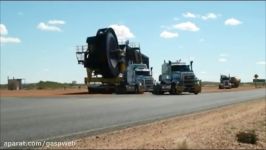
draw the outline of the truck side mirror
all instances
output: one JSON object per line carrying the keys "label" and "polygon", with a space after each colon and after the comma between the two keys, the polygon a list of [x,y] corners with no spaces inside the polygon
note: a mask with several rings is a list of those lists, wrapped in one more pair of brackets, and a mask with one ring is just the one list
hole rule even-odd
{"label": "truck side mirror", "polygon": [[153,75],[153,71],[152,73],[153,67],[149,68],[151,69],[151,77]]}
{"label": "truck side mirror", "polygon": [[194,61],[190,61],[191,72],[192,70],[193,72],[193,66],[192,68],[193,62]]}
{"label": "truck side mirror", "polygon": [[162,81],[162,75],[159,76],[159,81]]}

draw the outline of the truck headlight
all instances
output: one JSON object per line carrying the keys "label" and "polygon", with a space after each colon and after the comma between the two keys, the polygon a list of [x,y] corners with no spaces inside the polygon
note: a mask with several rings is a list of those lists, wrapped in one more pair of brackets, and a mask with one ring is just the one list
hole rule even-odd
{"label": "truck headlight", "polygon": [[198,80],[197,79],[196,84],[200,85],[202,83],[200,82],[202,81]]}

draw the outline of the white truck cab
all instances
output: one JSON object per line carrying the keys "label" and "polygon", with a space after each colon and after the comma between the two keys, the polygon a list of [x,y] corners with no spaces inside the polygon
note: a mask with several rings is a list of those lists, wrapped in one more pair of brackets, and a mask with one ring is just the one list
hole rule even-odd
{"label": "white truck cab", "polygon": [[148,68],[146,64],[129,64],[127,68],[126,75],[126,77],[127,85],[131,87],[139,86],[137,87],[142,89],[140,90],[147,91],[152,91],[153,87],[154,81],[153,77],[151,76],[151,72]]}

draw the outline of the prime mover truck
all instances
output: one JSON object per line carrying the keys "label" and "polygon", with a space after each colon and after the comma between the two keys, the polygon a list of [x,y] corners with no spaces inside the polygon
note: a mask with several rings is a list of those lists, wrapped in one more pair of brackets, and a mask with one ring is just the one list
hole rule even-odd
{"label": "prime mover truck", "polygon": [[194,73],[192,67],[193,61],[190,62],[190,66],[180,60],[173,62],[172,61],[166,62],[165,60],[162,66],[162,73],[159,77],[159,83],[155,84],[153,90],[153,94],[157,94],[155,95],[162,94],[168,92],[171,94],[180,94],[183,92],[187,92],[197,94],[201,92],[201,80],[198,79]]}

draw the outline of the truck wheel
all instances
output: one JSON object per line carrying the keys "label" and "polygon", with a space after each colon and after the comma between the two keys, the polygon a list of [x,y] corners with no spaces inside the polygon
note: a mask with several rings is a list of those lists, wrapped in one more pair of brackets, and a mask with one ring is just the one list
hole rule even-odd
{"label": "truck wheel", "polygon": [[154,90],[156,89],[153,89],[152,94],[157,95],[157,91]]}
{"label": "truck wheel", "polygon": [[159,94],[164,93],[160,90],[160,86],[158,85],[154,85],[152,93],[156,95],[161,95]]}
{"label": "truck wheel", "polygon": [[171,88],[169,93],[173,95],[177,94],[177,91],[176,86],[177,85],[173,84],[172,83]]}
{"label": "truck wheel", "polygon": [[181,95],[182,93],[182,91],[177,91],[176,93],[177,95]]}
{"label": "truck wheel", "polygon": [[123,87],[119,86],[117,88],[116,86],[115,93],[118,94],[125,94],[126,93]]}
{"label": "truck wheel", "polygon": [[171,88],[170,90],[170,94],[175,95],[177,94],[177,92],[175,88]]}
{"label": "truck wheel", "polygon": [[90,88],[88,87],[87,86],[88,92],[89,95],[91,92]]}
{"label": "truck wheel", "polygon": [[135,93],[138,94],[143,94],[145,92],[141,90],[140,89],[140,88],[137,84],[135,87]]}
{"label": "truck wheel", "polygon": [[176,95],[176,93],[175,92],[171,90],[169,93],[172,95]]}
{"label": "truck wheel", "polygon": [[88,87],[88,94],[95,94],[96,93],[94,89],[90,87]]}

